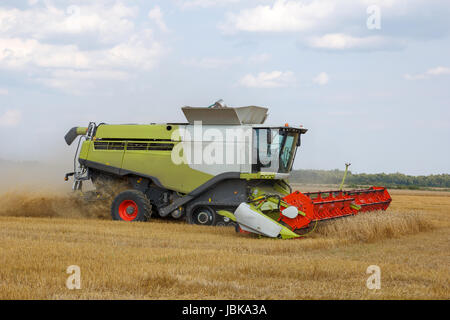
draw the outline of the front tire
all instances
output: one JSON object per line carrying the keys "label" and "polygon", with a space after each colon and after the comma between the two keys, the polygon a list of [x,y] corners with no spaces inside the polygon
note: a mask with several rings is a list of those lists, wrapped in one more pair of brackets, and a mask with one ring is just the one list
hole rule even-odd
{"label": "front tire", "polygon": [[151,210],[151,205],[149,200],[142,191],[134,190],[127,190],[118,194],[114,199],[111,206],[111,215],[113,220],[126,221],[146,221],[150,219],[152,211]]}

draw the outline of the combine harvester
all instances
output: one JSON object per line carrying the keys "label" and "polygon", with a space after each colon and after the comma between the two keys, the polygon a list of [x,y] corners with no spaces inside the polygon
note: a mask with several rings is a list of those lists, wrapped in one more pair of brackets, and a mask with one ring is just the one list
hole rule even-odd
{"label": "combine harvester", "polygon": [[64,136],[68,146],[80,136],[74,162],[74,171],[66,174],[65,181],[74,176],[73,189],[82,191],[82,182],[90,179],[96,188],[95,198],[112,198],[111,215],[114,220],[131,221],[147,221],[153,214],[176,219],[185,218],[187,222],[200,225],[234,225],[237,231],[254,233],[268,237],[288,239],[302,237],[306,228],[319,221],[349,216],[368,211],[386,210],[392,200],[385,187],[375,187],[359,190],[342,190],[343,181],[339,190],[302,193],[293,190],[287,182],[302,135],[308,131],[300,126],[264,126],[268,109],[254,106],[231,108],[219,101],[207,108],[182,107],[188,123],[138,124],[113,125],[89,123],[88,127],[74,127]]}

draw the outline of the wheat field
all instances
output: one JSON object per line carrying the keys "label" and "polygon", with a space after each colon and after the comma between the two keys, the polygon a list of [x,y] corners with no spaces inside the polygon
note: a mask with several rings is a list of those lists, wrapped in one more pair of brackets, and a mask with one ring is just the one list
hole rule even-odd
{"label": "wheat field", "polygon": [[[83,204],[77,198],[56,192],[20,192],[16,190],[2,194],[0,198],[0,299],[450,299],[450,192],[391,191],[393,201],[388,211],[364,214],[321,224],[310,237],[299,240],[278,240],[238,234],[230,227],[203,227],[156,219],[145,223],[127,223],[110,221],[107,205]],[[81,272],[81,290],[66,289],[67,268],[71,265],[79,265]],[[378,265],[381,270],[381,290],[371,290],[366,287],[368,265]]]}

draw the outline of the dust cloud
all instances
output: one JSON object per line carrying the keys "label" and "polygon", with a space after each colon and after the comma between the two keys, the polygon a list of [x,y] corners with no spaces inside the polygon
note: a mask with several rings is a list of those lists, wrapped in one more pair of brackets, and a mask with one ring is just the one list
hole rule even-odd
{"label": "dust cloud", "polygon": [[[110,202],[106,201],[86,201],[81,193],[74,193],[71,188],[72,186],[72,180],[67,182],[63,180],[65,173],[73,170],[71,162],[66,165],[34,162],[17,162],[0,160],[0,216],[35,217],[54,217],[77,218],[110,218]],[[94,189],[89,183],[82,189],[88,191]]]}

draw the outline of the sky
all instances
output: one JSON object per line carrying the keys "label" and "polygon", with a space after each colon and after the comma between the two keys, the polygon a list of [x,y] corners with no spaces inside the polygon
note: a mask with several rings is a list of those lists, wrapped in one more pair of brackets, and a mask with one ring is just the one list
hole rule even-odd
{"label": "sky", "polygon": [[181,106],[207,106],[222,98],[228,106],[260,105],[269,108],[268,125],[301,125],[309,129],[296,156],[295,169],[343,169],[346,162],[352,162],[351,172],[388,173],[398,172],[415,175],[450,173],[450,1],[438,0],[195,0],[134,1],[128,0],[72,0],[0,0],[0,159],[66,163],[69,171],[75,147],[64,144],[63,136],[72,126],[86,126],[88,122],[127,123],[184,122]]}

